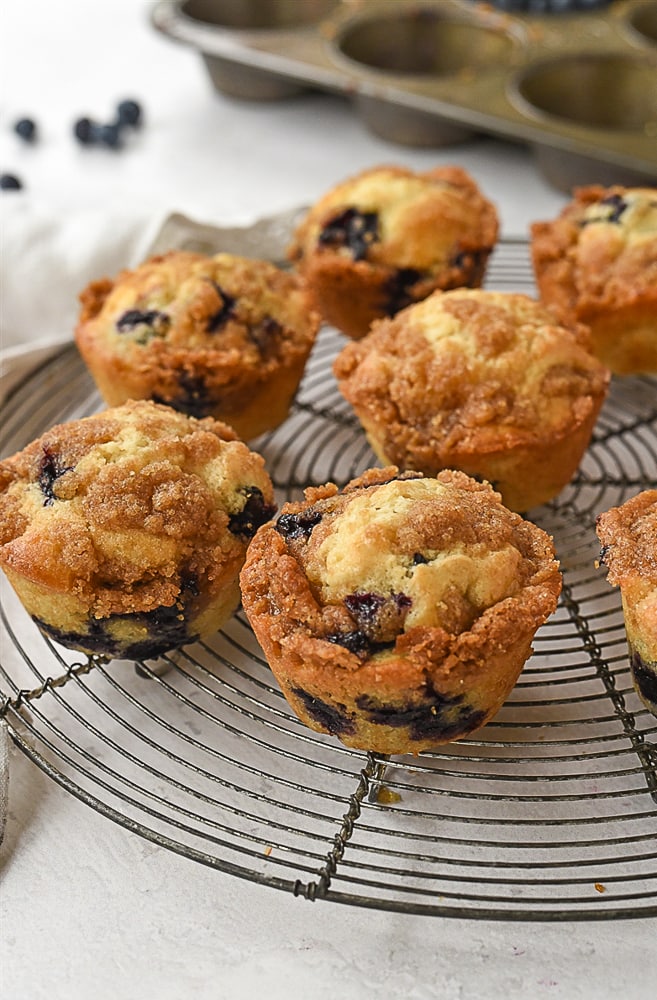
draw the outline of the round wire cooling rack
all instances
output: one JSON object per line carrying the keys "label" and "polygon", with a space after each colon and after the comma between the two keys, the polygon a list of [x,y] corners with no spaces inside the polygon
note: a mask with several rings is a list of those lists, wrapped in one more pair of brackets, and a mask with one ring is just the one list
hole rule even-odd
{"label": "round wire cooling rack", "polygon": [[[558,612],[537,633],[534,652],[504,708],[477,736],[416,757],[385,757],[353,751],[302,726],[287,707],[241,610],[211,642],[194,644],[157,661],[136,664],[77,656],[40,635],[3,579],[1,682],[4,714],[16,745],[54,780],[103,815],[158,844],[205,865],[309,899],[431,915],[518,920],[578,920],[657,915],[657,721],[643,706],[632,688],[620,600],[597,565],[596,514],[657,483],[657,380],[645,377],[615,380],[578,474],[556,500],[529,515],[554,537],[565,580]],[[359,424],[337,390],[329,364],[344,340],[327,328],[320,334],[291,417],[277,430],[253,443],[265,458],[280,501],[298,497],[305,486],[332,480],[341,485],[375,463]],[[33,373],[14,393],[5,409],[0,440],[2,455],[18,450],[52,424],[100,409],[100,400],[73,346]],[[523,241],[503,241],[493,257],[487,287],[534,293],[527,248]]]}

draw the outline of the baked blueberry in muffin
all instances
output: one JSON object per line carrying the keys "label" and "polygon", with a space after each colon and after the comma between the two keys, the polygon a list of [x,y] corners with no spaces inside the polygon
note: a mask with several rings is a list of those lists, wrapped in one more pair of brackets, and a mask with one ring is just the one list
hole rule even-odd
{"label": "baked blueberry in muffin", "polygon": [[151,399],[198,418],[210,416],[230,424],[245,441],[279,425],[287,416],[319,326],[319,318],[300,279],[270,263],[227,254],[208,256],[182,251],[173,251],[150,259],[132,271],[122,271],[115,280],[105,279],[91,283],[81,294],[81,311],[75,341],[106,403],[115,406],[129,399]]}
{"label": "baked blueberry in muffin", "polygon": [[459,167],[440,167],[420,174],[398,166],[383,166],[370,169],[335,186],[310,209],[297,229],[289,257],[308,282],[322,317],[356,340],[365,335],[374,319],[390,316],[438,288],[481,285],[498,233],[498,219],[495,207],[485,198],[472,178]]}
{"label": "baked blueberry in muffin", "polygon": [[633,680],[637,692],[648,709],[657,716],[657,489],[642,491],[621,505],[600,514],[597,519],[597,533],[602,545],[601,561],[607,568],[609,581],[620,588]]}
{"label": "baked blueberry in muffin", "polygon": [[533,265],[541,298],[564,323],[585,323],[590,329],[592,350],[615,375],[657,373],[657,188],[638,188],[589,186],[575,190],[573,199],[555,220],[534,223],[531,228]]}
{"label": "baked blueberry in muffin", "polygon": [[554,612],[562,582],[551,539],[539,528],[506,509],[492,488],[456,471],[443,471],[434,479],[392,468],[368,471],[340,491],[334,484],[307,489],[303,502],[285,504],[278,520],[260,528],[251,543],[240,579],[244,609],[284,694],[297,716],[312,729],[339,737],[347,746],[390,754],[417,753],[471,734],[493,717],[507,697],[529,655],[535,630]]}
{"label": "baked blueberry in muffin", "polygon": [[335,360],[334,369],[341,392],[352,405],[380,462],[433,475],[444,468],[456,468],[491,482],[502,495],[505,505],[522,512],[553,499],[573,476],[587,446],[609,383],[609,373],[572,331],[558,324],[550,313],[527,296],[480,290],[460,289],[435,293],[388,320],[377,321],[363,340],[347,344]]}
{"label": "baked blueberry in muffin", "polygon": [[147,659],[216,632],[239,604],[238,576],[250,538],[275,512],[272,487],[262,459],[239,440],[231,428],[209,417],[200,421],[149,401],[131,401],[98,414],[55,426],[17,454],[0,462],[0,564],[26,609],[42,631],[67,647],[115,658]]}

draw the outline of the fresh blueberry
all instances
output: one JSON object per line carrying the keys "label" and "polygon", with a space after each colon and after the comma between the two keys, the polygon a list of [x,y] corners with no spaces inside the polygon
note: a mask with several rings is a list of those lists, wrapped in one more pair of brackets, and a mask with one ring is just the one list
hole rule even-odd
{"label": "fresh blueberry", "polygon": [[36,124],[31,118],[22,118],[15,123],[14,128],[15,133],[22,139],[27,142],[31,142],[35,140],[37,136]]}
{"label": "fresh blueberry", "polygon": [[124,99],[117,106],[117,117],[119,125],[127,125],[135,127],[141,124],[142,116],[142,109],[140,105],[137,101],[130,99]]}
{"label": "fresh blueberry", "polygon": [[122,143],[120,126],[114,123],[98,125],[97,132],[97,139],[99,143],[112,149],[119,149]]}
{"label": "fresh blueberry", "polygon": [[0,190],[19,190],[23,186],[20,180],[15,175],[9,174],[2,174],[0,177]]}
{"label": "fresh blueberry", "polygon": [[74,124],[74,137],[83,145],[89,145],[94,144],[97,140],[97,126],[92,120],[87,117],[80,117]]}

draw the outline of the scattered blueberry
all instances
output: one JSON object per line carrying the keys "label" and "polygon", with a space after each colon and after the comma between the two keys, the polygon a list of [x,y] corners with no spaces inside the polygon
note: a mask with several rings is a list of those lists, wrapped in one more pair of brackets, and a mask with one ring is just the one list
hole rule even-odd
{"label": "scattered blueberry", "polygon": [[115,123],[102,124],[97,127],[96,134],[97,141],[102,145],[112,149],[118,149],[122,145],[121,130],[119,125]]}
{"label": "scattered blueberry", "polygon": [[117,115],[119,124],[124,125],[129,125],[135,127],[141,123],[142,117],[142,109],[140,105],[137,101],[130,99],[125,99],[120,102],[117,107]]}
{"label": "scattered blueberry", "polygon": [[36,124],[31,118],[22,118],[15,123],[14,128],[15,133],[22,139],[27,142],[31,142],[35,140],[37,136]]}
{"label": "scattered blueberry", "polygon": [[93,121],[87,117],[77,119],[74,125],[74,136],[82,145],[89,145],[96,142],[96,137],[97,127]]}
{"label": "scattered blueberry", "polygon": [[9,174],[2,174],[0,177],[0,190],[19,190],[23,186],[20,180],[15,175]]}

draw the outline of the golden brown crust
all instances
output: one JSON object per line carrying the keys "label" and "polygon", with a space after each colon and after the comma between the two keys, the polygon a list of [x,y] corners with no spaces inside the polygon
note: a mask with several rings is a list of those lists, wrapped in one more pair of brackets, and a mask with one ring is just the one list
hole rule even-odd
{"label": "golden brown crust", "polygon": [[534,223],[531,228],[533,263],[541,298],[565,324],[584,323],[591,329],[593,351],[617,374],[657,372],[657,188],[626,188],[618,185],[610,187],[591,186],[575,190],[573,199],[556,220]]}
{"label": "golden brown crust", "polygon": [[389,468],[370,471],[340,491],[333,486],[307,491],[305,501],[285,506],[277,523],[260,528],[251,544],[241,578],[243,606],[281,687],[297,714],[309,727],[338,735],[346,745],[388,753],[420,752],[475,730],[497,712],[529,655],[534,632],[555,608],[562,583],[550,539],[538,528],[502,507],[498,493],[458,472],[445,471],[433,480]]}
{"label": "golden brown crust", "polygon": [[[331,189],[312,207],[297,229],[289,256],[309,283],[322,316],[355,340],[365,335],[374,319],[391,315],[410,302],[422,300],[435,289],[481,284],[489,255],[496,243],[499,223],[495,207],[485,198],[472,178],[459,167],[441,167],[419,173],[397,166],[382,166],[369,169]],[[348,221],[343,237],[334,238],[336,224],[347,213],[355,213],[355,218]]]}
{"label": "golden brown crust", "polygon": [[597,534],[604,548],[604,562],[608,569],[608,577],[611,583],[622,587],[626,581],[639,576],[657,587],[657,489],[643,491],[628,500],[622,505],[599,514],[596,523]]}
{"label": "golden brown crust", "polygon": [[81,309],[76,335],[78,347],[106,402],[114,406],[130,398],[150,398],[195,416],[210,415],[230,423],[245,440],[276,426],[286,416],[319,327],[319,317],[301,280],[267,262],[223,254],[208,257],[180,250],[151,258],[133,271],[123,270],[113,282],[105,279],[91,283],[80,295]]}
{"label": "golden brown crust", "polygon": [[[250,497],[259,494],[267,517],[273,510],[273,491],[262,459],[239,441],[231,428],[210,418],[199,421],[147,401],[133,402],[78,421],[57,425],[22,451],[0,463],[0,563],[32,616],[63,634],[77,634],[79,648],[85,648],[84,636],[97,624],[116,616],[143,615],[180,604],[188,625],[200,619],[214,632],[216,620],[212,605],[223,607],[227,590],[231,591],[232,612],[237,600],[236,581],[250,535],[242,513]],[[103,638],[89,648],[102,651]]]}
{"label": "golden brown crust", "polygon": [[657,489],[643,491],[619,506],[599,514],[596,523],[596,530],[602,546],[601,561],[607,566],[609,582],[620,588],[633,680],[638,694],[651,712],[657,716]]}
{"label": "golden brown crust", "polygon": [[583,454],[608,387],[609,373],[584,347],[580,336],[557,324],[551,314],[526,296],[463,289],[434,294],[389,320],[377,322],[364,340],[346,345],[333,364],[340,390],[353,406],[380,461],[432,475],[442,468],[459,468],[493,481],[507,505],[518,511],[551,499],[571,478]]}

